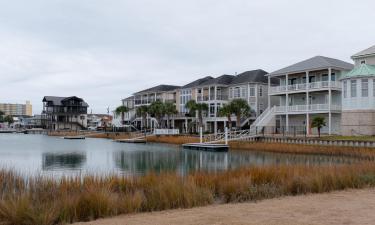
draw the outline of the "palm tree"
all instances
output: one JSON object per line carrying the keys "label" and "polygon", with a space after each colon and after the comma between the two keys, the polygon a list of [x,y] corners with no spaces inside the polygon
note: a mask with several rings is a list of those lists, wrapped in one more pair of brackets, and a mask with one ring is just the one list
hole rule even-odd
{"label": "palm tree", "polygon": [[250,113],[251,109],[246,100],[242,99],[234,99],[234,100],[230,102],[230,106],[232,113],[236,115],[236,125],[239,130],[241,127],[241,118],[244,116],[248,116]]}
{"label": "palm tree", "polygon": [[316,127],[318,131],[318,135],[320,139],[321,132],[321,128],[325,126],[326,126],[325,118],[323,117],[315,117],[312,121],[311,127],[314,128]]}
{"label": "palm tree", "polygon": [[124,124],[124,121],[125,113],[129,111],[129,108],[125,106],[121,105],[122,106],[118,106],[115,110],[115,114],[117,115],[121,115],[121,123]]}
{"label": "palm tree", "polygon": [[195,116],[196,108],[196,104],[197,104],[195,100],[190,100],[185,104],[185,108],[187,108],[189,112],[189,116],[193,117]]}
{"label": "palm tree", "polygon": [[10,124],[14,123],[13,117],[10,115],[6,115],[8,116],[5,116],[3,120],[4,122],[8,122]]}
{"label": "palm tree", "polygon": [[232,123],[231,119],[232,111],[231,106],[230,104],[226,104],[224,105],[219,109],[218,114],[219,116],[223,117],[227,117],[228,122],[227,127],[228,127],[230,131],[232,127]]}
{"label": "palm tree", "polygon": [[167,118],[167,128],[170,128],[169,119],[171,115],[174,115],[178,113],[177,109],[176,108],[175,104],[174,104],[170,102],[166,102],[165,104],[164,102],[164,112]]}
{"label": "palm tree", "polygon": [[202,127],[203,125],[203,113],[204,111],[208,111],[209,106],[205,103],[196,103],[196,101],[194,100],[189,100],[185,105],[185,107],[189,109],[189,114],[192,115],[190,116],[195,115],[195,111],[199,112],[198,113],[199,126]]}
{"label": "palm tree", "polygon": [[154,102],[149,106],[149,112],[154,115],[158,123],[158,127],[160,128],[161,126],[161,122],[162,118],[164,115],[165,110],[164,109],[164,104],[159,100],[158,100]]}
{"label": "palm tree", "polygon": [[[142,119],[142,125],[141,123],[142,128],[145,127],[145,123],[147,119],[147,115],[149,112],[149,106],[145,105],[141,105],[143,106],[138,107],[136,111],[137,116],[140,116]],[[147,128],[147,123],[146,126]]]}

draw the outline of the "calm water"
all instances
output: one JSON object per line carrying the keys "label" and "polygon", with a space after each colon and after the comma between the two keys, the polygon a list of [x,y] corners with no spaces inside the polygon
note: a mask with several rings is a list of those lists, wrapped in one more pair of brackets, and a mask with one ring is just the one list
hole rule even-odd
{"label": "calm water", "polygon": [[121,173],[127,175],[141,175],[151,171],[157,172],[166,171],[173,171],[179,174],[183,175],[195,170],[220,171],[247,165],[293,164],[330,164],[353,163],[354,159],[340,157],[301,155],[238,151],[232,151],[228,153],[219,153],[184,150],[178,146],[161,144],[131,144],[119,143],[104,139],[67,140],[57,137],[50,137],[42,135],[7,134],[0,134],[0,168],[10,168],[18,171],[26,175],[42,174],[55,176],[81,174],[86,173],[102,174],[111,173]]}

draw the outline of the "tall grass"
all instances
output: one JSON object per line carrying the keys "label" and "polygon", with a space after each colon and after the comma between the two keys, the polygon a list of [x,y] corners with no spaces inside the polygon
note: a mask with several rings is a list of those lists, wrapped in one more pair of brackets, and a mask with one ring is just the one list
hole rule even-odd
{"label": "tall grass", "polygon": [[281,196],[326,192],[348,188],[359,188],[375,186],[375,164],[360,164],[333,166],[277,166],[242,168],[215,174],[199,172],[183,177],[168,173],[159,175],[151,174],[140,177],[127,178],[122,176],[99,176],[67,177],[57,180],[40,177],[31,177],[25,178],[14,172],[6,170],[0,170],[0,224],[18,225],[29,224],[47,225],[68,223],[93,220],[99,218],[121,214],[200,206],[217,203],[253,201]]}
{"label": "tall grass", "polygon": [[375,160],[375,148],[358,147],[336,146],[311,145],[299,144],[277,143],[257,142],[239,141],[229,142],[231,149],[247,150],[256,151],[263,151],[280,153],[301,154],[315,154],[319,155],[342,156],[355,157],[357,158],[368,159]]}

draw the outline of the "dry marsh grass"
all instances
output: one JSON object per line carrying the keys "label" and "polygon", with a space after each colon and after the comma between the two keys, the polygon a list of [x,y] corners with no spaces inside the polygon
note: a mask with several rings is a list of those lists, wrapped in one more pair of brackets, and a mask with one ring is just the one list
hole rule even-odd
{"label": "dry marsh grass", "polygon": [[342,156],[354,157],[375,160],[375,148],[355,147],[333,146],[312,145],[298,144],[276,143],[257,142],[237,141],[234,142],[230,142],[229,144],[232,149],[248,150],[257,151],[263,151],[280,153],[301,154],[317,154],[321,155]]}
{"label": "dry marsh grass", "polygon": [[183,177],[173,174],[149,174],[145,176],[129,178],[118,176],[92,176],[64,178],[56,180],[41,177],[31,178],[25,178],[14,172],[6,170],[0,170],[0,224],[17,225],[31,224],[46,225],[71,223],[79,221],[87,221],[121,214],[180,208],[187,208],[217,203],[252,201],[288,195],[295,195],[309,193],[318,193],[349,188],[359,188],[375,186],[375,165],[368,163],[360,164],[333,166],[275,166],[242,168],[230,171],[214,174],[199,172]]}

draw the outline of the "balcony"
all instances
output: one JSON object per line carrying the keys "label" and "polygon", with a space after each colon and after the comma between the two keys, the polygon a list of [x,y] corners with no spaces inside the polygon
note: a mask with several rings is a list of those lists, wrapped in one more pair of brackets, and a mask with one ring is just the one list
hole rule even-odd
{"label": "balcony", "polygon": [[207,96],[203,95],[202,97],[202,95],[198,95],[197,97],[197,101],[199,102],[206,101],[215,101],[213,100],[222,101],[226,101],[228,100],[228,96],[226,95],[217,95],[215,100],[215,96],[213,95]]}
{"label": "balcony", "polygon": [[[276,106],[275,109],[275,113],[278,114],[285,114],[286,112],[291,113],[311,113],[324,112],[328,112],[329,110],[329,104],[312,104],[310,105],[302,105],[282,106]],[[331,111],[341,111],[341,105],[331,105]]]}
{"label": "balcony", "polygon": [[311,91],[316,91],[322,89],[332,88],[337,89],[341,89],[341,83],[337,81],[330,81],[332,82],[326,81],[321,81],[317,82],[314,82],[306,84],[307,83],[289,85],[277,86],[271,87],[270,92],[272,94],[279,94],[289,92],[299,92],[299,91],[303,92],[308,90]]}

